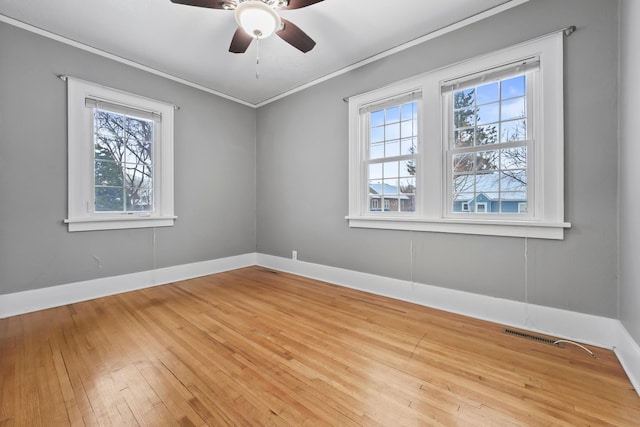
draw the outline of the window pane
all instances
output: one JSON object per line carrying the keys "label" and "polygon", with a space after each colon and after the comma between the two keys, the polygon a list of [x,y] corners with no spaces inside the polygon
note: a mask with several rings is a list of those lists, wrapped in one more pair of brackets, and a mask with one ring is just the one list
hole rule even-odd
{"label": "window pane", "polygon": [[110,138],[121,138],[125,136],[124,129],[125,129],[124,120],[124,115],[96,109],[94,111],[95,128],[94,132],[98,135]]}
{"label": "window pane", "polygon": [[477,87],[477,104],[484,104],[492,102],[496,102],[499,101],[499,86],[498,82],[493,82],[495,83],[491,83]]}
{"label": "window pane", "polygon": [[497,171],[492,173],[487,173],[476,175],[476,186],[475,190],[477,193],[494,192],[499,191],[500,187],[499,188],[500,183],[499,181],[500,175]]}
{"label": "window pane", "polygon": [[403,178],[399,180],[399,191],[402,193],[414,193],[416,188],[415,184],[416,184],[415,178]]}
{"label": "window pane", "polygon": [[509,142],[522,141],[527,139],[526,120],[514,120],[501,123],[501,137],[500,135],[501,142]]}
{"label": "window pane", "polygon": [[399,162],[395,161],[393,162],[385,162],[383,168],[384,168],[383,172],[383,176],[386,178],[398,177],[399,175]]}
{"label": "window pane", "polygon": [[121,162],[125,148],[124,140],[121,138],[108,138],[101,136],[95,138],[94,153],[95,159],[103,159]]}
{"label": "window pane", "polygon": [[128,145],[125,151],[124,161],[129,164],[139,164],[152,165],[152,160],[151,155],[150,146],[145,147],[133,145]]}
{"label": "window pane", "polygon": [[471,109],[466,109],[462,110],[458,110],[454,112],[454,126],[456,129],[465,127],[474,126],[475,122],[475,110]]}
{"label": "window pane", "polygon": [[474,136],[475,132],[474,129],[466,129],[464,130],[458,130],[454,131],[454,139],[453,143],[454,147],[458,148],[465,147],[470,147],[474,145]]}
{"label": "window pane", "polygon": [[386,195],[390,195],[397,196],[399,192],[399,180],[397,179],[385,179],[383,182],[383,194]]}
{"label": "window pane", "polygon": [[527,147],[520,147],[514,148],[501,150],[501,167],[503,170],[508,169],[525,169],[527,166]]}
{"label": "window pane", "polygon": [[385,116],[384,114],[384,110],[381,110],[373,112],[370,115],[370,125],[373,127],[381,126],[384,125]]}
{"label": "window pane", "polygon": [[399,140],[395,140],[390,142],[386,144],[385,153],[385,157],[390,157],[399,156],[400,154],[400,142]]}
{"label": "window pane", "polygon": [[521,214],[526,214],[528,210],[527,209],[527,203],[526,192],[507,192],[502,194],[501,209],[502,213]]}
{"label": "window pane", "polygon": [[95,187],[95,211],[100,212],[113,211],[120,212],[124,210],[124,201],[123,188],[99,187]]}
{"label": "window pane", "polygon": [[526,78],[524,74],[519,76],[504,80],[501,83],[501,98],[506,99],[515,97],[526,96]]}
{"label": "window pane", "polygon": [[384,144],[372,144],[370,147],[370,159],[376,159],[383,158],[384,156]]}
{"label": "window pane", "polygon": [[151,211],[153,206],[152,191],[151,189],[142,189],[135,187],[128,187],[126,191],[127,200],[126,207],[127,211]]}
{"label": "window pane", "polygon": [[465,89],[467,90],[458,91],[454,92],[454,108],[458,109],[459,108],[469,107],[474,105],[475,101],[475,89]]}
{"label": "window pane", "polygon": [[501,102],[501,120],[507,120],[525,117],[526,115],[526,106],[524,97],[520,97]]}
{"label": "window pane", "polygon": [[477,141],[476,145],[485,145],[492,144],[498,142],[497,124],[492,124],[494,125],[481,126],[477,128]]}
{"label": "window pane", "polygon": [[152,188],[152,171],[150,166],[144,165],[133,165],[125,164],[126,177],[126,184],[130,186]]}
{"label": "window pane", "polygon": [[371,180],[369,183],[369,192],[370,194],[379,195],[383,193],[382,182],[381,180]]}
{"label": "window pane", "polygon": [[494,170],[498,170],[499,154],[498,149],[493,151],[489,151],[481,152],[477,153],[476,158],[476,169],[477,173],[490,171]]}
{"label": "window pane", "polygon": [[102,186],[123,186],[123,173],[122,168],[119,163],[112,161],[97,160],[94,164],[94,178],[95,176],[94,184]]}
{"label": "window pane", "polygon": [[379,126],[381,127],[372,127],[370,130],[370,143],[378,143],[384,141],[384,126]]}
{"label": "window pane", "polygon": [[411,103],[407,103],[402,106],[401,118],[403,121],[410,120],[416,118],[417,114],[417,105],[416,101]]}
{"label": "window pane", "polygon": [[461,154],[453,156],[453,171],[455,174],[466,173],[470,173],[474,171],[474,164],[475,154]]}
{"label": "window pane", "polygon": [[416,172],[416,164],[415,160],[408,160],[404,161],[400,161],[400,169],[399,176],[404,177],[415,176]]}
{"label": "window pane", "polygon": [[126,133],[130,145],[134,139],[138,144],[150,144],[153,140],[153,121],[131,118],[127,118],[126,123]]}
{"label": "window pane", "polygon": [[381,179],[382,177],[382,164],[376,163],[378,164],[370,164],[369,167],[369,179],[372,180],[377,179]]}
{"label": "window pane", "polygon": [[410,137],[414,135],[414,132],[413,121],[405,121],[401,122],[401,134],[402,138]]}
{"label": "window pane", "polygon": [[415,154],[416,152],[416,138],[406,138],[408,139],[403,139],[401,142],[401,155],[406,155]]}
{"label": "window pane", "polygon": [[506,171],[501,174],[501,191],[509,191],[526,192],[527,182],[526,171]]}
{"label": "window pane", "polygon": [[499,103],[491,103],[478,107],[477,112],[477,122],[479,125],[498,122],[500,118],[499,113]]}
{"label": "window pane", "polygon": [[400,137],[400,123],[396,123],[389,125],[385,126],[385,138],[386,140],[399,139]]}
{"label": "window pane", "polygon": [[[475,175],[467,175],[463,174],[461,175],[454,175],[453,184],[453,190],[454,194],[469,192],[473,192],[475,187]],[[474,197],[470,197],[471,199]]]}
{"label": "window pane", "polygon": [[385,119],[387,124],[400,121],[400,107],[398,106],[386,109],[386,115]]}

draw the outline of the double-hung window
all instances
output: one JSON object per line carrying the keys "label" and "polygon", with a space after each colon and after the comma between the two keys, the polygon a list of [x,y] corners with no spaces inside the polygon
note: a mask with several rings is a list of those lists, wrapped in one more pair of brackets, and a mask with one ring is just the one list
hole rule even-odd
{"label": "double-hung window", "polygon": [[171,226],[175,218],[173,212],[173,106],[72,78],[67,78],[68,87],[69,217],[66,221],[72,231]]}
{"label": "double-hung window", "polygon": [[494,217],[518,215],[518,219],[530,218],[532,214],[520,208],[536,195],[527,182],[534,180],[533,160],[535,149],[533,135],[533,108],[539,61],[535,57],[503,68],[482,73],[478,76],[442,86],[443,108],[445,115],[445,135],[447,159],[447,200],[446,213],[448,217],[464,214],[491,213]]}
{"label": "double-hung window", "polygon": [[562,34],[558,33],[475,58],[411,78],[349,99],[349,214],[347,218],[351,227],[376,228],[560,239],[570,224],[564,222],[563,139],[563,63]]}
{"label": "double-hung window", "polygon": [[381,211],[399,213],[415,212],[417,143],[418,139],[417,129],[418,107],[417,94],[411,93],[380,103],[376,103],[362,108],[365,129],[364,134],[367,140],[365,157],[364,161],[368,191],[367,198],[367,210],[372,213]]}

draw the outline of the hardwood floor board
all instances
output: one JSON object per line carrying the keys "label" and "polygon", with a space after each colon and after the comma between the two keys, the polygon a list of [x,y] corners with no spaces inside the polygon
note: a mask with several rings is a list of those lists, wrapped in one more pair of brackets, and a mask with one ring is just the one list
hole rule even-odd
{"label": "hardwood floor board", "polygon": [[220,426],[253,425],[295,426],[316,425],[364,426],[457,425],[523,426],[552,425],[639,425],[640,401],[612,351],[590,347],[598,357],[594,358],[575,346],[560,348],[503,334],[502,326],[262,268],[252,267],[0,320],[0,425]]}
{"label": "hardwood floor board", "polygon": [[[8,334],[7,340],[0,340],[0,423],[7,423],[12,422],[15,411],[17,397],[16,392],[18,388],[16,382],[16,375],[17,341],[16,336]],[[5,333],[9,328],[4,328]]]}
{"label": "hardwood floor board", "polygon": [[[217,405],[214,403],[203,404],[195,396],[188,401],[192,407],[206,423],[206,425],[227,426],[233,425],[231,420],[225,412],[222,412],[225,415],[224,417],[220,417],[221,411],[215,411],[214,409],[213,414],[206,408],[212,408]],[[241,425],[239,422],[237,425]]]}
{"label": "hardwood floor board", "polygon": [[117,411],[118,416],[121,421],[121,425],[125,426],[129,426],[136,427],[140,426],[132,410],[123,396],[118,396],[114,401],[114,406]]}
{"label": "hardwood floor board", "polygon": [[[260,350],[268,350],[270,354],[281,356],[283,352],[281,347],[271,345],[272,343],[265,334],[265,340],[260,340],[261,335],[256,333],[255,327],[240,331],[243,332],[233,338],[238,339],[243,339],[245,343],[248,347],[260,347]],[[283,360],[269,360],[274,363],[285,361],[284,362],[288,361],[292,358],[285,354]],[[299,384],[294,384],[294,381],[290,381],[286,386],[293,388],[299,386]],[[306,405],[313,404],[316,399],[308,399],[305,403]],[[206,328],[205,323],[197,323],[204,328]],[[279,374],[286,375],[286,371],[280,371]],[[252,339],[247,339],[247,334],[252,335]],[[247,365],[253,364],[245,359],[244,359]],[[238,357],[238,353],[234,353],[234,357]],[[316,407],[317,410],[322,409]]]}
{"label": "hardwood floor board", "polygon": [[[94,420],[100,425],[138,425],[120,394],[123,384],[118,384],[117,379],[114,375],[123,367],[128,366],[129,361],[112,341],[110,332],[119,339],[127,336],[127,330],[115,330],[113,324],[113,318],[106,314],[104,307],[109,305],[108,299],[98,302],[92,301],[77,306],[74,315],[74,327],[65,331],[66,346],[62,349],[65,363],[75,395],[81,399],[80,407],[83,414],[91,410]],[[131,351],[133,347],[128,347],[125,351]]]}
{"label": "hardwood floor board", "polygon": [[40,403],[42,413],[47,414],[45,423],[51,423],[54,425],[63,425],[70,422],[67,412],[65,403],[58,380],[53,361],[51,357],[46,357],[44,365],[39,366],[36,372],[36,376],[38,384],[38,399]]}
{"label": "hardwood floor board", "polygon": [[[510,369],[502,369],[500,361],[483,360],[479,355],[469,355],[469,357],[476,357],[476,363],[466,366],[462,363],[464,359],[444,354],[439,357],[434,356],[434,351],[427,351],[425,360],[420,356],[416,356],[415,360],[420,369],[424,366],[432,366],[430,378],[423,377],[423,379],[439,388],[451,389],[454,395],[462,399],[466,398],[476,402],[483,402],[490,407],[508,407],[511,413],[518,413],[522,400],[526,399],[544,414],[556,414],[546,420],[553,423],[566,418],[563,409],[566,399],[549,399],[541,403],[541,394],[537,394],[527,387],[526,373],[517,373],[515,377]],[[489,398],[485,393],[478,393],[477,388],[478,383],[482,385],[482,389],[491,391]],[[521,413],[519,419],[528,420],[526,413]],[[563,402],[560,408],[555,407],[555,402]],[[414,372],[415,377],[422,377],[420,372]],[[450,365],[454,365],[456,369],[452,369]],[[542,419],[548,415],[542,415]]]}
{"label": "hardwood floor board", "polygon": [[[402,402],[403,406],[405,403],[406,402]],[[384,385],[384,381],[383,383],[380,385]],[[356,364],[357,364],[357,363],[356,362]],[[387,383],[387,385],[388,385],[388,384]]]}
{"label": "hardwood floor board", "polygon": [[172,415],[180,423],[185,425],[189,423],[194,426],[196,422],[201,426],[204,422],[188,403],[187,399],[192,397],[186,388],[184,388],[180,383],[178,387],[184,390],[179,390],[174,382],[168,381],[174,377],[168,377],[160,370],[165,369],[164,365],[157,366],[153,366],[139,367],[140,372],[153,391],[155,392]]}
{"label": "hardwood floor board", "polygon": [[[199,399],[193,395],[193,390],[204,389],[209,394],[219,397],[221,402],[226,403],[228,407],[232,407],[234,399],[241,395],[231,387],[221,387],[221,385],[234,385],[233,381],[226,381],[226,375],[219,369],[209,367],[216,361],[202,356],[197,349],[190,346],[188,342],[199,342],[201,338],[200,334],[180,336],[170,328],[165,328],[162,321],[146,323],[146,317],[140,313],[135,315],[141,323],[146,324],[152,334],[158,334],[158,339],[162,339],[165,344],[170,346],[165,351],[158,355],[162,364],[167,367],[176,380],[189,392],[185,397],[189,405],[204,419],[231,425],[235,424],[226,418],[219,418],[219,414],[225,411],[219,411],[203,412],[203,406],[199,403],[205,395],[201,395]],[[224,353],[217,356],[227,363],[230,359],[231,353]],[[167,313],[163,313],[159,318],[163,318]],[[217,403],[212,402],[215,407]]]}
{"label": "hardwood floor board", "polygon": [[[70,394],[67,398],[70,406],[76,406],[82,415],[83,419],[93,417],[93,409],[78,370],[78,366],[83,362],[77,356],[74,337],[73,339],[74,330],[69,330],[63,331],[63,338],[56,342],[60,351],[59,359],[60,363],[56,371],[57,375],[65,377],[71,389],[69,390]],[[58,358],[54,350],[52,357]],[[67,390],[65,385],[61,390]],[[59,380],[61,384],[64,380]]]}

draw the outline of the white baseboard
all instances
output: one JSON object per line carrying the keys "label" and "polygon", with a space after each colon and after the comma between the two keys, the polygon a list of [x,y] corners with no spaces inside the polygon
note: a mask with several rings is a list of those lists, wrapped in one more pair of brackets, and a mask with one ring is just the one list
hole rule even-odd
{"label": "white baseboard", "polygon": [[618,321],[619,326],[618,333],[618,341],[614,351],[617,357],[636,391],[640,396],[640,346],[632,338],[622,323]]}
{"label": "white baseboard", "polygon": [[3,295],[0,295],[0,319],[12,316],[97,298],[174,282],[249,266],[256,265],[256,253],[251,253],[242,255],[163,268],[136,273],[90,280]]}
{"label": "white baseboard", "polygon": [[364,291],[480,319],[614,350],[635,389],[640,393],[640,347],[632,338],[619,320],[487,296],[395,279],[359,272],[257,253],[248,254],[158,269],[149,271],[72,283],[39,289],[0,295],[0,318],[7,317],[154,286],[250,266],[257,265]]}
{"label": "white baseboard", "polygon": [[415,283],[301,261],[261,254],[257,254],[257,265],[295,274],[375,294],[381,295],[467,316],[587,344],[614,350],[636,391],[640,394],[640,348],[628,333],[619,320],[581,313],[443,288],[429,285]]}

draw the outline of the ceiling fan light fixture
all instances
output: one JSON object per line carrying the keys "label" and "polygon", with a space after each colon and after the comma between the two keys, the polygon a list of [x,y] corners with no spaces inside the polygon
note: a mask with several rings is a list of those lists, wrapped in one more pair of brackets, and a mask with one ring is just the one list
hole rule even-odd
{"label": "ceiling fan light fixture", "polygon": [[270,6],[264,3],[260,0],[248,0],[239,4],[235,10],[235,18],[238,24],[247,34],[256,39],[262,39],[270,36],[281,27],[281,19],[275,10]]}

